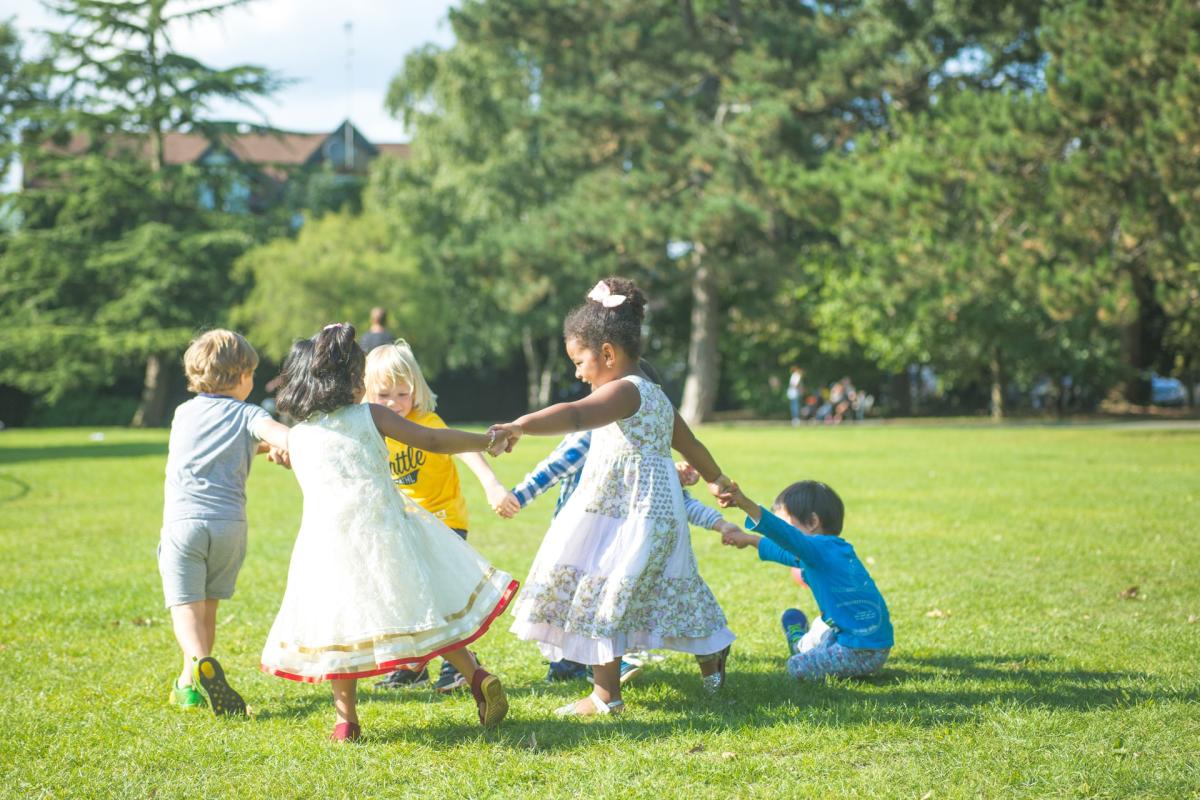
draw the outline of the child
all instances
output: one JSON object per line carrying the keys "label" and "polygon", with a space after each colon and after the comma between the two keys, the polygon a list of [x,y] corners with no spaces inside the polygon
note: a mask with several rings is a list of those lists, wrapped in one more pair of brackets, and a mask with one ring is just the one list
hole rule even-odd
{"label": "child", "polygon": [[737,531],[723,536],[723,543],[741,548],[749,546],[757,548],[760,559],[800,568],[804,579],[814,594],[821,615],[806,632],[807,618],[796,609],[786,610],[782,621],[792,655],[788,658],[788,671],[795,679],[816,680],[831,675],[841,677],[868,675],[883,668],[894,642],[888,610],[884,599],[850,543],[841,538],[844,513],[843,502],[829,486],[815,481],[801,481],[786,488],[775,501],[773,514],[748,499],[737,487],[719,496],[722,506],[736,505],[749,515],[745,527],[763,533],[762,537]]}
{"label": "child", "polygon": [[[501,517],[512,518],[537,497],[559,482],[560,488],[552,518],[558,514],[574,491],[591,445],[592,430],[567,434],[553,451],[529,473],[512,491],[505,494],[499,503],[493,503],[493,508]],[[723,533],[738,531],[738,527],[724,520],[718,512],[697,500],[684,489],[683,496],[685,513],[689,524]],[[546,682],[554,682],[590,676],[588,666],[567,659],[549,663]],[[639,674],[642,665],[636,660],[630,657],[621,659],[619,668],[620,684],[625,684]],[[693,467],[684,461],[675,465],[682,485],[689,486],[698,482],[700,476]],[[643,360],[639,363],[640,370],[658,386],[662,383],[656,371],[647,361]]]}
{"label": "child", "polygon": [[362,403],[365,359],[350,325],[339,323],[295,344],[284,365],[278,400],[280,410],[298,420],[289,437],[291,463],[304,494],[304,511],[289,570],[287,589],[262,654],[262,670],[281,677],[305,682],[331,681],[337,717],[331,739],[356,741],[361,732],[356,711],[356,679],[390,672],[403,663],[421,666],[434,655],[444,655],[468,678],[482,725],[498,724],[508,710],[501,682],[479,666],[464,646],[482,635],[510,601],[518,585],[509,575],[496,569],[440,521],[395,490],[388,475],[386,437],[439,454],[504,447],[505,433],[480,434],[422,427],[381,406]]}
{"label": "child", "polygon": [[[447,454],[431,453],[388,437],[390,475],[397,488],[466,540],[468,532],[467,506],[453,457]],[[437,398],[431,390],[409,345],[403,340],[376,346],[368,353],[366,361],[366,402],[382,405],[419,426],[444,429],[447,425],[435,412]],[[477,477],[484,489],[490,503],[499,502],[507,493],[492,469],[479,453],[464,453],[459,456]],[[383,688],[395,688],[429,682],[428,670],[423,667],[419,670],[403,669],[397,670],[376,685]],[[439,678],[434,687],[439,693],[448,693],[466,685],[466,678],[448,661],[443,661]]]}
{"label": "child", "polygon": [[244,402],[252,389],[258,357],[252,346],[238,333],[215,328],[190,343],[183,360],[189,391],[199,394],[176,409],[171,428],[164,491],[164,514],[158,549],[158,565],[175,635],[183,655],[183,668],[172,687],[168,702],[183,709],[199,709],[207,703],[216,715],[244,714],[245,701],[227,684],[222,667],[212,656],[218,603],[231,597],[246,552],[247,536],[245,485],[253,456],[271,446],[286,451],[289,429],[272,419],[261,407]]}
{"label": "child", "polygon": [[594,388],[588,397],[535,412],[495,429],[508,432],[510,444],[523,434],[549,435],[596,428],[578,487],[552,523],[531,568],[526,595],[516,604],[512,629],[521,639],[537,641],[550,661],[565,659],[592,665],[594,690],[589,697],[558,709],[560,715],[610,714],[623,709],[619,676],[620,655],[636,649],[668,648],[697,655],[705,687],[714,692],[724,684],[726,658],[734,637],[712,592],[698,574],[683,506],[682,491],[669,453],[673,445],[710,481],[713,492],[732,487],[711,456],[676,413],[663,391],[638,371],[645,297],[631,281],[612,277],[596,285],[583,305],[572,311],[563,325],[567,352],[576,366],[576,376]]}

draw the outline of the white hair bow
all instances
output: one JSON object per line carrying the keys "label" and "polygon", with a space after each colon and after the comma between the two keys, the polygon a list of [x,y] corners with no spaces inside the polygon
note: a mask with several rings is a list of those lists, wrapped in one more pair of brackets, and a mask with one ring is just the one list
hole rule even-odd
{"label": "white hair bow", "polygon": [[588,299],[599,303],[606,308],[614,308],[624,303],[627,298],[624,294],[614,294],[609,287],[604,281],[599,281],[587,295]]}

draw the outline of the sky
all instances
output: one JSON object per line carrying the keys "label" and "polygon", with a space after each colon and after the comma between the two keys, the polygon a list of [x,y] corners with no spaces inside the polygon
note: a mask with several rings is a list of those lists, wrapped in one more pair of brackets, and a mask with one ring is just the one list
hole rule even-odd
{"label": "sky", "polygon": [[[454,41],[446,16],[452,0],[257,0],[244,7],[229,10],[217,19],[181,25],[172,33],[176,49],[218,68],[247,63],[265,66],[296,82],[259,106],[267,121],[275,127],[291,131],[318,132],[333,131],[347,115],[372,142],[397,142],[409,139],[400,122],[390,117],[382,106],[389,82],[402,65],[405,54],[428,42],[448,47]],[[15,18],[28,54],[36,48],[35,29],[60,29],[65,21],[47,12],[37,0],[0,0],[0,18]],[[262,122],[252,111],[239,107],[215,109],[217,117]],[[345,25],[348,21],[353,26],[348,40]],[[349,75],[347,68],[348,45],[351,52]],[[10,175],[5,188],[17,178]]]}

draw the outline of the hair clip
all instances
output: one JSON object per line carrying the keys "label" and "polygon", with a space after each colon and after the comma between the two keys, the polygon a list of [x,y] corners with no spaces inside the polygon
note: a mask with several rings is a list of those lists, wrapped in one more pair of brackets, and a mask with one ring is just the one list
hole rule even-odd
{"label": "hair clip", "polygon": [[340,322],[338,323],[334,323],[324,326],[323,331],[327,331],[331,329],[336,329],[341,328],[346,324]]}
{"label": "hair clip", "polygon": [[605,308],[614,308],[621,305],[627,299],[626,295],[620,294],[614,294],[606,282],[602,280],[588,293],[587,299],[600,303]]}

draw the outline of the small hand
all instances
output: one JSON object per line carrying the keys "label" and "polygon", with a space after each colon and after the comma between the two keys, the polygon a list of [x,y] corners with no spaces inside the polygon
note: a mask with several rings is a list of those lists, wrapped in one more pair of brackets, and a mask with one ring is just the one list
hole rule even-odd
{"label": "small hand", "polygon": [[683,486],[692,486],[699,482],[700,476],[699,472],[691,465],[685,461],[675,462],[675,467],[677,471],[680,481]]}
{"label": "small hand", "polygon": [[736,547],[740,549],[750,546],[756,546],[759,540],[758,536],[741,531],[737,526],[726,522],[716,529],[722,533],[722,542],[724,545]]}
{"label": "small hand", "polygon": [[514,423],[506,423],[492,425],[488,432],[496,431],[498,437],[502,431],[506,436],[506,445],[504,452],[511,453],[516,443],[523,434],[522,427]]}
{"label": "small hand", "polygon": [[503,518],[510,519],[516,515],[521,509],[520,502],[512,492],[507,492],[499,502],[492,505],[494,511]]}
{"label": "small hand", "polygon": [[731,480],[727,475],[722,474],[713,481],[708,483],[709,491],[718,499],[718,503],[721,507],[726,508],[736,505],[737,497],[740,491],[736,483]]}
{"label": "small hand", "polygon": [[489,430],[490,442],[485,451],[493,457],[498,457],[501,453],[511,452],[512,444],[510,441],[509,432],[501,426],[493,426]]}
{"label": "small hand", "polygon": [[506,488],[496,483],[485,487],[485,493],[487,497],[489,505],[494,509],[510,494]]}
{"label": "small hand", "polygon": [[268,461],[291,470],[290,455],[288,451],[272,447],[268,450],[267,457]]}

